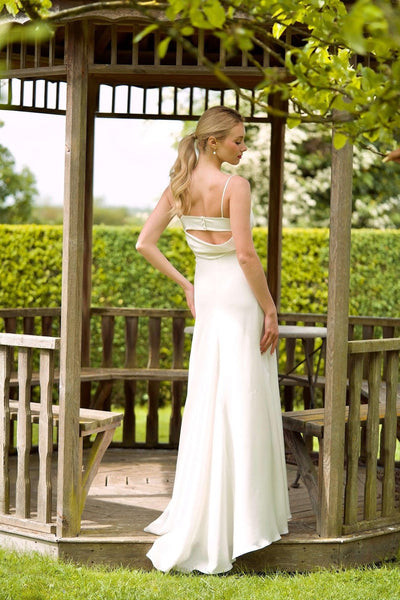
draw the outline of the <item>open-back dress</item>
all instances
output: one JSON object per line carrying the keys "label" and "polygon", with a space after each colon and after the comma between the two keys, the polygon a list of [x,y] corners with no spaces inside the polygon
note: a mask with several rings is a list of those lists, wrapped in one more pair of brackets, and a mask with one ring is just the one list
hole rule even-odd
{"label": "open-back dress", "polygon": [[160,535],[147,555],[158,570],[198,571],[213,574],[229,571],[236,557],[267,546],[288,532],[289,508],[276,354],[260,353],[260,340],[263,323],[263,313],[245,277],[237,259],[233,238],[222,244],[207,243],[189,232],[194,230],[231,231],[230,220],[223,216],[223,204],[228,178],[222,194],[221,217],[181,216],[188,243],[196,256],[196,265],[194,287],[196,316],[190,358],[187,397],[184,410],[172,499],[164,512],[144,530]]}

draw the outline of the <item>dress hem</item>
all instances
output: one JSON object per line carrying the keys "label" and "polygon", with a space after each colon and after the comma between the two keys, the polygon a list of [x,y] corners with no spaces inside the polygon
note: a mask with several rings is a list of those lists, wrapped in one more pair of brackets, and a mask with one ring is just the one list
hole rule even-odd
{"label": "dress hem", "polygon": [[287,535],[289,533],[288,528],[279,534],[278,533],[276,538],[267,541],[265,540],[256,544],[245,550],[242,550],[232,556],[232,561],[229,566],[218,568],[218,570],[207,570],[203,568],[194,566],[190,567],[182,568],[176,565],[166,568],[157,567],[149,556],[151,553],[151,549],[146,555],[152,563],[155,569],[167,573],[173,571],[184,573],[188,573],[197,572],[208,575],[216,575],[229,572],[233,567],[233,563],[235,563],[237,558],[246,554],[260,550],[269,546],[274,543],[280,541],[283,535]]}

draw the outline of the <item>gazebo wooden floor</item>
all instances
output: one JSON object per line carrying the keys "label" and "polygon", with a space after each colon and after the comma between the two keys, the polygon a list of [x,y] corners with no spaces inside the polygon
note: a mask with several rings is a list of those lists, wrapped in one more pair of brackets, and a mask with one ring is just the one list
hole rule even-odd
{"label": "gazebo wooden floor", "polygon": [[[109,449],[105,456],[90,490],[83,515],[81,533],[77,538],[58,538],[48,535],[16,532],[10,528],[0,524],[0,545],[23,550],[35,550],[81,563],[92,564],[103,563],[128,566],[133,568],[152,569],[151,563],[145,556],[156,536],[143,532],[144,526],[157,517],[167,504],[171,494],[175,472],[176,452],[168,450],[141,450]],[[239,557],[235,564],[235,569],[263,572],[272,570],[301,571],[311,570],[320,567],[335,567],[361,564],[395,556],[400,543],[400,532],[395,529],[389,534],[378,531],[332,539],[321,539],[315,532],[315,520],[305,486],[300,481],[300,488],[289,487],[292,518],[289,524],[289,534],[267,548]],[[297,470],[295,465],[287,464],[289,486],[295,479]],[[32,455],[33,466],[37,459]],[[364,477],[360,473],[360,484]],[[33,493],[36,485],[33,481]]]}

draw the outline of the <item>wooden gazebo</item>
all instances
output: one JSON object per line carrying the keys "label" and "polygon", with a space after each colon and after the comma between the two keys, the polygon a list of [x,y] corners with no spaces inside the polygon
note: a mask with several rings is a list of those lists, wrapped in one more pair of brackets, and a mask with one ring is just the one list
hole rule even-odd
{"label": "wooden gazebo", "polygon": [[[59,310],[0,310],[7,332],[0,335],[0,428],[2,460],[0,479],[0,543],[85,560],[106,560],[150,567],[145,555],[153,539],[150,534],[122,535],[82,535],[81,518],[89,489],[114,430],[123,416],[107,412],[102,401],[95,411],[89,407],[87,387],[92,381],[109,382],[119,378],[125,381],[124,446],[139,447],[129,436],[135,380],[148,378],[150,397],[147,446],[157,447],[157,387],[160,381],[172,381],[174,390],[170,446],[176,446],[179,436],[181,385],[186,375],[182,365],[183,331],[188,312],[141,309],[91,309],[92,193],[95,119],[103,117],[194,120],[212,101],[236,103],[249,122],[269,122],[271,130],[268,248],[267,272],[270,288],[279,308],[285,118],[257,112],[252,103],[245,103],[179,43],[171,43],[165,58],[158,55],[159,34],[153,33],[136,44],[131,41],[145,24],[144,18],[131,10],[123,9],[58,20],[54,35],[49,41],[9,43],[0,56],[6,65],[2,78],[9,92],[0,109],[66,114],[66,138],[62,294],[60,339],[47,335]],[[284,413],[285,435],[309,494],[306,519],[298,518],[288,537],[264,550],[251,554],[240,562],[258,570],[278,567],[297,570],[319,566],[357,564],[395,557],[400,544],[400,515],[395,479],[395,452],[397,436],[397,387],[400,320],[348,318],[351,215],[352,148],[348,143],[341,151],[332,150],[329,298],[327,315],[280,315],[281,323],[326,326],[324,408]],[[200,55],[222,65],[222,71],[242,89],[253,90],[259,81],[259,69],[248,64],[245,54],[226,57],[218,37],[200,30],[191,37]],[[30,423],[40,423],[38,509],[31,512],[29,500],[31,477],[29,473]],[[174,360],[172,368],[163,372],[157,359],[160,319],[167,317],[173,320]],[[110,363],[113,320],[116,315],[125,318],[127,347],[124,368],[114,369]],[[134,352],[138,318],[149,317],[151,353],[147,369],[136,368]],[[90,367],[90,321],[94,314],[102,315],[104,349],[102,370]],[[58,424],[57,511],[51,509],[51,454],[53,421]],[[34,349],[40,350],[41,407],[30,404],[30,387],[38,383],[29,362]],[[18,422],[15,509],[9,489],[13,481],[12,441],[9,434],[10,419]],[[279,67],[263,48],[253,49],[259,64]],[[314,467],[308,441],[314,437],[319,441],[319,469]],[[11,347],[19,348],[18,379],[13,378]],[[83,457],[88,453],[82,439],[96,433],[82,476]],[[59,383],[59,405],[52,406],[51,392],[54,376]],[[112,100],[107,110],[100,110],[100,98],[106,86]],[[32,336],[34,318],[42,318],[42,336]],[[276,95],[269,103],[285,112],[285,103]],[[14,334],[17,318],[23,319],[25,334]],[[60,348],[59,371],[54,371],[54,353]],[[201,90],[202,107],[194,101],[194,88]],[[19,386],[18,402],[9,398],[13,386]],[[154,461],[154,451],[139,450],[145,464],[147,454]],[[364,340],[350,341],[359,326]],[[108,396],[105,385],[96,399]],[[72,2],[52,2],[55,9]]]}

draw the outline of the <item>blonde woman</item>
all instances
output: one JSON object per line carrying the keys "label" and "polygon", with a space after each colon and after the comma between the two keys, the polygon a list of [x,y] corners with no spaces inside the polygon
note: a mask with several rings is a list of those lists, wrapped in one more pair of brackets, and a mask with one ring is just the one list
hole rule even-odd
{"label": "blonde woman", "polygon": [[[251,202],[249,182],[240,176],[229,176],[220,169],[223,163],[238,165],[246,149],[244,124],[240,113],[219,105],[209,109],[200,118],[195,132],[181,140],[176,161],[171,172],[170,184],[144,226],[137,243],[137,249],[154,267],[181,286],[195,320],[189,369],[188,389],[182,425],[173,495],[168,508],[145,530],[160,535],[147,555],[158,570],[198,571],[211,574],[229,571],[236,557],[271,544],[288,531],[289,508],[275,348],[278,340],[278,325],[276,309],[268,288],[262,266],[253,245],[251,227]],[[158,250],[157,242],[174,214],[180,218],[189,244],[196,257],[195,286]]]}

